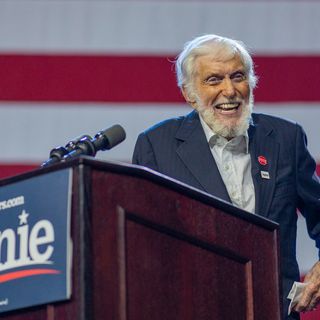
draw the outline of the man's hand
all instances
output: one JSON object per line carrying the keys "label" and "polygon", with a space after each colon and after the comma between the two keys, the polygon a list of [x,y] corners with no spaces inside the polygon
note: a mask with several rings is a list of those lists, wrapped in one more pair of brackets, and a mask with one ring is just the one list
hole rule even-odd
{"label": "man's hand", "polygon": [[294,306],[293,310],[297,312],[310,311],[315,309],[316,307],[320,302],[320,262],[317,262],[308,273],[305,277],[304,282],[309,284],[305,287],[305,288],[301,297],[298,303]]}

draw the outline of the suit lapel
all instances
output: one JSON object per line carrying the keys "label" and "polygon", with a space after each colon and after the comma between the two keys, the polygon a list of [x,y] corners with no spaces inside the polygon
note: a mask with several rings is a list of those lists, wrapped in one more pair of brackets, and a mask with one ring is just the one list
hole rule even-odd
{"label": "suit lapel", "polygon": [[[265,129],[257,123],[254,126],[250,127],[249,134],[249,149],[250,149],[252,176],[255,189],[255,212],[260,215],[267,217],[269,215],[269,211],[274,191],[276,178],[277,165],[279,149],[279,144],[273,139],[273,129],[271,128]],[[260,158],[262,157],[266,159],[266,163]]]}
{"label": "suit lapel", "polygon": [[194,111],[189,114],[182,124],[176,136],[176,138],[183,141],[177,149],[177,154],[194,177],[198,181],[205,191],[221,199],[231,202],[227,191],[212,155],[197,113]]}

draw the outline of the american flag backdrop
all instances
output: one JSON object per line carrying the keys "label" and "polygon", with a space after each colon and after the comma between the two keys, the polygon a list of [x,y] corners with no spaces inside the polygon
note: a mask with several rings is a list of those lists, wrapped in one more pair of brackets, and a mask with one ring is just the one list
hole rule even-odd
{"label": "american flag backdrop", "polygon": [[[127,140],[110,151],[98,154],[97,159],[130,161],[135,141],[139,132],[161,120],[189,112],[190,108],[185,104],[176,86],[172,62],[187,40],[206,33],[214,33],[241,40],[250,48],[253,54],[259,81],[255,94],[255,111],[279,115],[299,122],[306,130],[309,140],[309,149],[320,164],[319,124],[320,116],[320,1],[237,0],[211,1],[173,0],[117,0],[0,0],[0,120],[0,177],[16,174],[36,167],[48,157],[49,152],[53,147],[66,144],[70,139],[83,134],[93,134],[116,123],[122,124],[127,133]],[[300,268],[304,274],[318,258],[313,243],[309,241],[305,231],[305,222],[300,217],[298,251]],[[304,314],[303,319],[320,319],[320,313]]]}

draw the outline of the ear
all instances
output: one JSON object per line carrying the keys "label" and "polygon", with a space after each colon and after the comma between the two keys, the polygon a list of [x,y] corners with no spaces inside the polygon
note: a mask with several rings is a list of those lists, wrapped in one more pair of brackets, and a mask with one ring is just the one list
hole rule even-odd
{"label": "ear", "polygon": [[190,93],[190,92],[187,88],[186,86],[182,86],[181,90],[182,92],[182,94],[187,103],[189,103],[194,109],[196,106],[196,99],[194,95],[195,94]]}

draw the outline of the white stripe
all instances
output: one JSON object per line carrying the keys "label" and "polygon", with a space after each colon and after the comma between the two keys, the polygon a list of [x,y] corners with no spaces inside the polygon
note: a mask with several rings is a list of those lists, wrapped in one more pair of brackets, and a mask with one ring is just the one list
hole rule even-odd
{"label": "white stripe", "polygon": [[[98,131],[117,123],[121,124],[127,132],[127,140],[110,151],[99,153],[97,158],[130,161],[136,139],[139,133],[158,122],[168,118],[186,114],[192,109],[184,104],[83,104],[59,104],[55,103],[49,104],[42,103],[36,104],[1,103],[0,108],[0,142],[1,148],[0,161],[40,162],[46,159],[50,150],[55,146],[64,145],[71,139],[82,134],[88,134],[93,135]],[[256,108],[256,112],[264,112],[278,115],[282,117],[289,118],[302,124],[308,134],[310,151],[320,161],[319,127],[320,111],[320,105],[312,104],[264,105],[259,104]]]}
{"label": "white stripe", "polygon": [[320,53],[319,29],[320,13],[320,2],[264,1],[255,2],[251,1],[141,1],[81,1],[47,0],[38,1],[28,0],[1,0],[0,5],[0,50],[24,52],[31,51],[81,52],[122,53],[133,53],[174,54],[179,52],[184,42],[198,35],[206,33],[216,33],[242,40],[256,52],[267,54],[295,53],[302,54]]}
{"label": "white stripe", "polygon": [[299,215],[297,227],[297,258],[301,274],[306,274],[311,268],[319,259],[318,254],[318,249],[316,249],[314,241],[310,239],[307,232],[306,223],[305,219],[300,215]]}
{"label": "white stripe", "polygon": [[133,104],[123,105],[112,104],[107,105],[91,104],[59,104],[41,104],[35,105],[25,104],[23,105],[11,104],[6,105],[2,103],[0,109],[0,118],[2,121],[0,128],[0,144],[2,148],[0,155],[0,161],[21,161],[22,159],[27,162],[42,161],[48,157],[48,152],[54,147],[58,145],[64,145],[71,139],[82,134],[88,134],[93,135],[100,130],[111,126],[118,123],[124,127],[127,133],[127,139],[122,144],[107,152],[98,154],[98,158],[104,159],[123,160],[127,161],[131,159],[133,149],[138,133],[162,119],[186,113],[190,109],[186,108],[158,105],[137,105]]}

